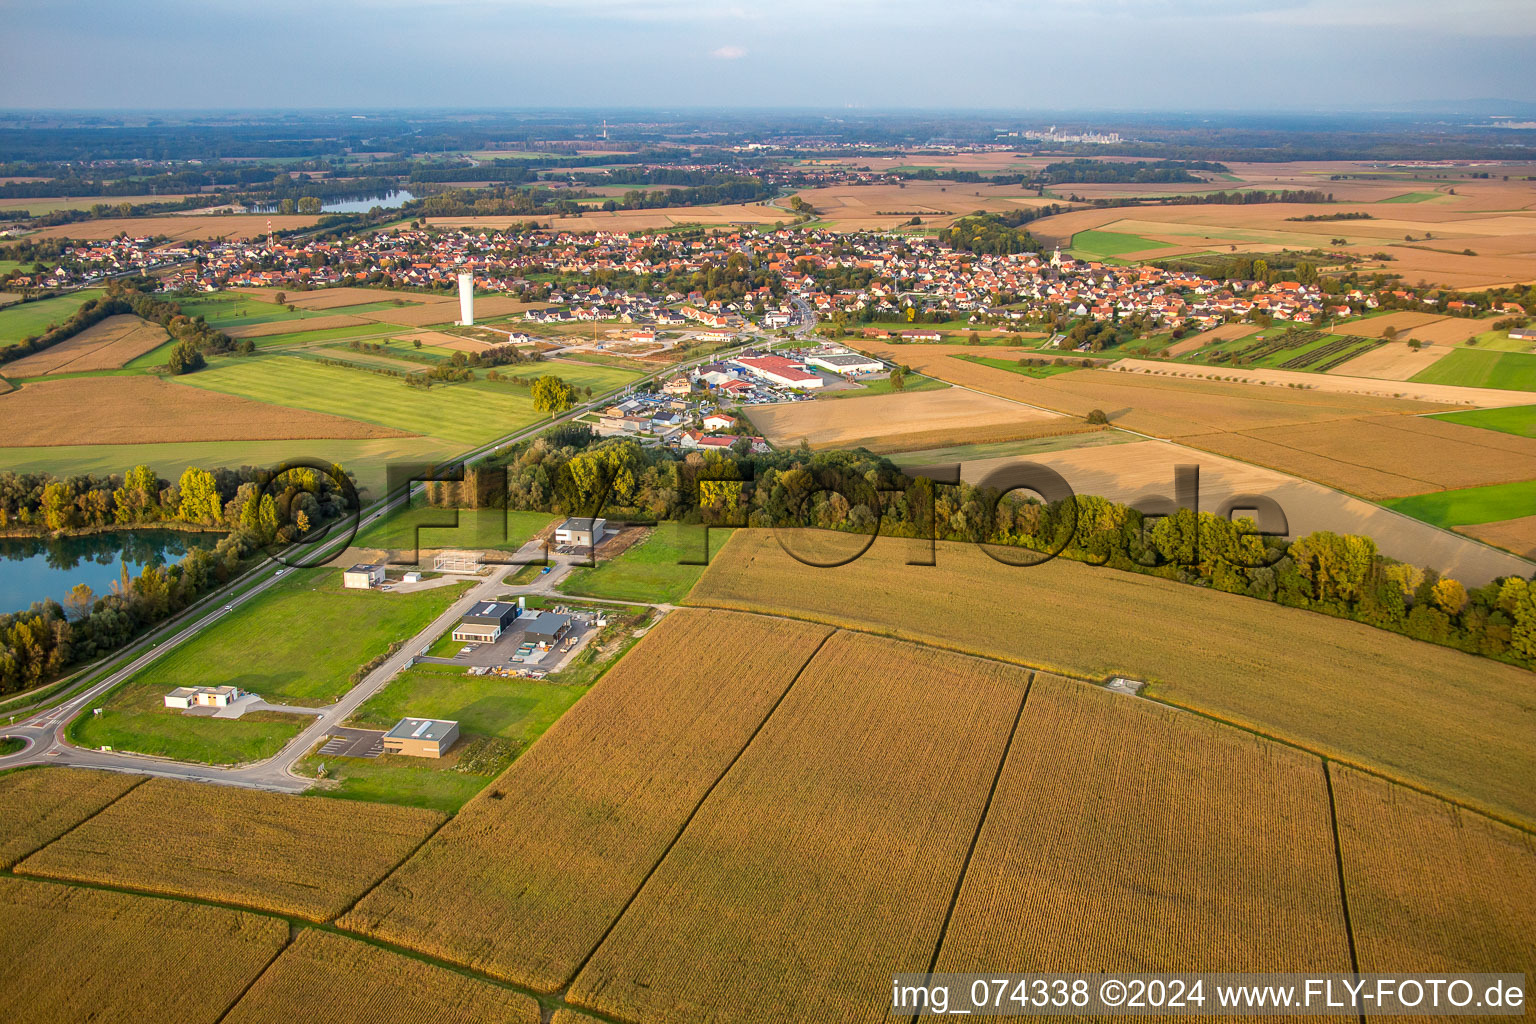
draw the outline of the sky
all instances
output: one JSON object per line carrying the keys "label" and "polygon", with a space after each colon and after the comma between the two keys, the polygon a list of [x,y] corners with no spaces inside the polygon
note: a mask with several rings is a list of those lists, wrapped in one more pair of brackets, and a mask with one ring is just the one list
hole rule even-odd
{"label": "sky", "polygon": [[710,0],[141,0],[0,0],[7,44],[0,66],[0,108],[105,109],[680,107],[1067,110],[1372,110],[1439,101],[1490,98],[1536,101],[1536,70],[1529,59],[1536,32],[1534,0]]}

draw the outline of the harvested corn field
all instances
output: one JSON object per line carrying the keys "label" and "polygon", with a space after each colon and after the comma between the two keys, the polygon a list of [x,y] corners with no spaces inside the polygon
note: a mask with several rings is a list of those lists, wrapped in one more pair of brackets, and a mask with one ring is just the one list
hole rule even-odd
{"label": "harvested corn field", "polygon": [[224,1020],[226,1024],[284,1024],[313,1018],[317,1007],[323,1007],[325,1024],[373,1024],[386,1020],[431,1022],[435,1024],[539,1024],[539,1006],[531,997],[363,942],[307,928],[260,977]]}
{"label": "harvested corn field", "polygon": [[5,374],[15,378],[60,373],[122,368],[129,361],[158,347],[170,338],[164,328],[129,314],[122,314],[109,317],[61,342],[21,359],[5,364]]}
{"label": "harvested corn field", "polygon": [[323,920],[341,913],[417,847],[444,820],[441,814],[416,808],[304,797],[154,778],[17,866],[17,873],[206,899]]}
{"label": "harvested corn field", "polygon": [[931,436],[952,442],[980,443],[1038,436],[1054,431],[1071,432],[1085,428],[1080,421],[960,388],[853,398],[832,402],[798,402],[750,407],[746,414],[769,441],[777,447],[795,446],[804,440],[814,448],[867,448],[873,451],[897,451],[923,446],[922,439]]}
{"label": "harvested corn field", "polygon": [[83,377],[31,383],[0,397],[0,421],[5,422],[7,444],[17,447],[115,444],[328,438],[375,438],[408,436],[405,432],[347,418],[226,395],[148,376],[118,376],[102,378]]}
{"label": "harvested corn field", "polygon": [[554,990],[568,982],[655,865],[700,801],[737,755],[830,631],[827,627],[726,613],[682,611],[670,614],[530,749],[407,862],[338,922],[342,927],[450,960],[540,990]]}
{"label": "harvested corn field", "polygon": [[32,768],[0,775],[0,868],[9,869],[20,860],[96,813],[143,781],[143,776],[65,768]]}
{"label": "harvested corn field", "polygon": [[1443,802],[1341,766],[1331,765],[1344,878],[1361,972],[1437,971],[1524,972],[1528,979],[1536,975],[1536,838]]}
{"label": "harvested corn field", "polygon": [[1010,666],[844,631],[827,642],[704,805],[569,991],[570,1001],[623,1019],[680,1022],[696,1019],[697,1007],[710,1007],[710,1020],[750,1022],[800,1020],[812,1006],[817,1020],[884,1020],[890,995],[870,979],[926,966],[933,954],[949,903],[1022,702],[1029,674]]}
{"label": "harvested corn field", "polygon": [[109,1021],[113,1024],[214,1024],[288,941],[288,923],[252,913],[141,896],[0,877],[0,996],[0,1019],[10,1022],[56,1022]]}
{"label": "harvested corn field", "polygon": [[973,854],[938,961],[940,972],[984,971],[1002,962],[1012,971],[1350,971],[1350,954],[1336,872],[1328,801],[1321,759],[1183,712],[1069,680],[1037,675]]}
{"label": "harvested corn field", "polygon": [[1377,347],[1327,371],[1330,374],[1395,381],[1406,381],[1427,368],[1452,351],[1451,347],[1443,345],[1428,345],[1416,349],[1404,341],[1393,341]]}

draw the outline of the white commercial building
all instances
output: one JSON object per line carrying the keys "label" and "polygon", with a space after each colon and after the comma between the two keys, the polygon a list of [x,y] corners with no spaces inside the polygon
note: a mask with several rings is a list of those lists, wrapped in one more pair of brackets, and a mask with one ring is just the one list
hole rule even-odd
{"label": "white commercial building", "polygon": [[842,353],[811,355],[805,360],[807,364],[847,376],[853,376],[881,372],[885,365],[878,359],[851,352]]}

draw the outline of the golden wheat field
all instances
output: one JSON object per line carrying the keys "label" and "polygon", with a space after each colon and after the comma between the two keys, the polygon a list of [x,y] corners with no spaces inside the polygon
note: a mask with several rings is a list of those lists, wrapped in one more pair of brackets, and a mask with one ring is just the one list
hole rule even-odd
{"label": "golden wheat field", "polygon": [[6,364],[6,375],[17,378],[48,374],[119,368],[138,356],[150,351],[167,341],[169,337],[163,328],[131,314],[111,316],[64,340],[41,351]]}
{"label": "golden wheat field", "polygon": [[879,539],[863,557],[836,569],[811,569],[783,552],[769,530],[735,530],[686,600],[693,605],[779,613],[969,651],[1071,676],[1098,678],[1119,674],[1150,681],[1156,698],[1252,728],[1327,755],[1376,769],[1504,816],[1536,824],[1536,791],[1525,781],[1536,776],[1536,750],[1530,742],[1531,672],[1328,616],[1174,582],[1057,559],[1035,567],[1004,566],[973,545],[939,543],[936,566],[905,564],[928,553],[926,543]]}
{"label": "golden wheat field", "polygon": [[553,991],[569,981],[707,793],[830,631],[824,626],[694,610],[671,613],[524,755],[412,857],[338,922],[342,927],[465,965],[540,990]]}
{"label": "golden wheat field", "polygon": [[804,440],[813,448],[837,447],[846,448],[864,447],[874,451],[900,451],[914,446],[909,439],[934,434],[950,439],[961,437],[973,442],[1010,440],[1031,436],[1048,425],[1075,431],[1080,425],[1073,419],[961,388],[947,388],[940,390],[890,394],[825,401],[781,403],[751,407],[747,414],[758,430],[776,447],[794,446]]}
{"label": "golden wheat field", "polygon": [[1329,374],[1397,381],[1406,381],[1450,353],[1452,348],[1445,345],[1427,345],[1416,350],[1405,341],[1394,341],[1377,347],[1327,371]]}
{"label": "golden wheat field", "polygon": [[1258,325],[1238,323],[1227,323],[1206,331],[1187,336],[1169,347],[1170,353],[1175,356],[1195,351],[1206,345],[1221,341],[1234,340],[1256,333],[1259,329]]}
{"label": "golden wheat field", "polygon": [[827,642],[704,805],[570,989],[569,1000],[623,1019],[686,1023],[704,1006],[716,1022],[792,1020],[813,1006],[822,1020],[884,1020],[890,995],[870,979],[929,963],[971,840],[1023,699],[1029,673],[1016,668],[867,635],[839,632]]}
{"label": "golden wheat field", "polygon": [[17,873],[206,899],[325,921],[341,913],[415,849],[445,818],[439,813],[416,808],[305,797],[153,778],[63,837],[17,865]]}
{"label": "golden wheat field", "polygon": [[354,939],[306,928],[264,973],[224,1019],[225,1024],[290,1024],[294,1021],[312,1019],[320,1006],[325,1024],[373,1024],[387,1020],[431,1022],[435,1024],[540,1024],[539,1005],[529,996]]}
{"label": "golden wheat field", "polygon": [[9,869],[17,862],[97,812],[142,782],[145,777],[109,772],[52,767],[23,769],[0,776],[0,869]]}
{"label": "golden wheat field", "polygon": [[603,1024],[598,1019],[579,1012],[566,1007],[557,1008],[551,1018],[550,1024]]}
{"label": "golden wheat field", "polygon": [[1482,524],[1459,526],[1455,528],[1457,532],[1514,553],[1528,559],[1536,559],[1536,515]]}
{"label": "golden wheat field", "polygon": [[1310,478],[1371,499],[1526,480],[1536,478],[1536,439],[1429,418],[1393,416],[1362,418],[1350,422],[1346,431],[1334,423],[1305,424],[1182,438],[1185,444]]}
{"label": "golden wheat field", "polygon": [[[1125,358],[1116,361],[1111,368],[1117,372],[1138,373],[1176,379],[1227,381],[1263,387],[1304,389],[1316,394],[1348,394],[1454,406],[1485,408],[1529,404],[1532,396],[1530,392],[1414,382],[1270,368],[1220,367],[1170,363],[1136,358]],[[1448,352],[1449,348],[1441,348],[1441,354]]]}
{"label": "golden wheat field", "polygon": [[1536,978],[1536,838],[1473,813],[1337,765],[1331,767],[1344,879],[1361,972],[1425,971],[1522,972]]}
{"label": "golden wheat field", "polygon": [[17,1024],[98,1021],[116,1024],[214,1024],[288,941],[288,923],[248,912],[13,878],[0,878],[0,1009],[0,1019]]}
{"label": "golden wheat field", "polygon": [[17,447],[116,444],[321,438],[377,438],[410,436],[403,431],[333,415],[265,403],[148,376],[70,378],[29,383],[0,397],[0,421],[6,425],[6,444]]}
{"label": "golden wheat field", "polygon": [[1350,955],[1334,855],[1328,799],[1321,759],[1181,711],[1078,682],[1036,676],[960,892],[936,968],[943,972],[985,971],[1007,963],[1011,971],[1350,971]]}

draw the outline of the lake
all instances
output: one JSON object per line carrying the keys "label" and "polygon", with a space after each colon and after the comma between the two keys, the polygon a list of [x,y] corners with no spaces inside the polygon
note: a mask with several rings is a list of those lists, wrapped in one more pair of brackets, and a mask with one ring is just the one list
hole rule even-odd
{"label": "lake", "polygon": [[86,583],[100,597],[110,592],[112,583],[121,579],[123,562],[132,578],[146,566],[170,564],[180,560],[192,547],[213,548],[222,535],[168,530],[129,530],[58,539],[0,538],[0,613],[24,610],[34,602],[50,598],[61,601],[76,584]]}
{"label": "lake", "polygon": [[[322,203],[322,213],[343,213],[366,212],[375,207],[390,209],[398,208],[418,197],[407,190],[396,190],[381,194],[362,195],[357,197],[334,199]],[[278,203],[268,203],[247,207],[247,213],[275,213],[278,209]]]}

